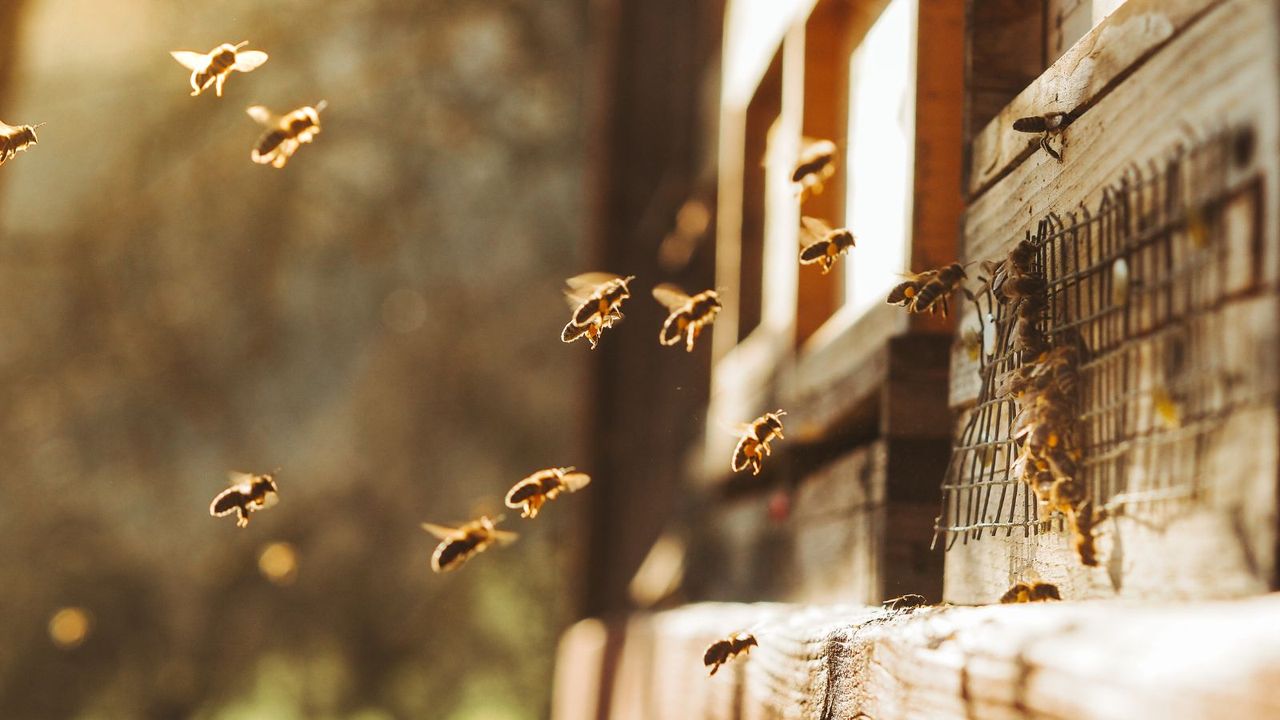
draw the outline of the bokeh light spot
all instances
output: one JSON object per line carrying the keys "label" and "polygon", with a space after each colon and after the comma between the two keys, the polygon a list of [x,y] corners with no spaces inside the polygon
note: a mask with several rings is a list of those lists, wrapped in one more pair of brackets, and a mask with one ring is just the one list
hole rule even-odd
{"label": "bokeh light spot", "polygon": [[82,644],[88,637],[91,627],[91,623],[88,613],[80,607],[66,607],[58,610],[49,621],[48,630],[51,639],[55,645],[62,649],[72,649]]}
{"label": "bokeh light spot", "polygon": [[285,586],[291,585],[295,582],[297,575],[297,554],[293,545],[286,542],[274,542],[265,545],[259,556],[258,564],[261,574],[268,580],[276,585]]}

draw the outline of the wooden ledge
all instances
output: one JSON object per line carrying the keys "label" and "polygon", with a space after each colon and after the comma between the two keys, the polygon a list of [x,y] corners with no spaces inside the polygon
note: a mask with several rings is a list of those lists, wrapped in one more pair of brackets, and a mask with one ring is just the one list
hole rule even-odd
{"label": "wooden ledge", "polygon": [[[861,606],[699,604],[652,615],[636,615],[614,626],[590,619],[572,627],[561,641],[553,713],[554,720],[738,718],[826,719],[831,718],[1089,718],[1127,720],[1135,718],[1280,718],[1280,593],[1245,600],[1189,603],[1070,602],[978,607],[935,607],[893,612]],[[745,627],[755,634],[760,645],[710,678],[701,662],[707,644]],[[588,689],[582,683],[597,675],[604,683]]]}

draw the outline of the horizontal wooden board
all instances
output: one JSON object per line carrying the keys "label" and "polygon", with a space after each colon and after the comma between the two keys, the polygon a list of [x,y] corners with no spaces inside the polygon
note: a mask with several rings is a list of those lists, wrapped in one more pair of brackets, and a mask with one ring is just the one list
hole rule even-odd
{"label": "horizontal wooden board", "polygon": [[[866,718],[992,719],[1015,718],[1069,718],[1105,720],[1280,717],[1280,695],[1274,691],[1280,672],[1280,595],[1231,602],[1055,603],[974,608],[932,607],[893,612],[878,607],[700,604],[653,615],[639,615],[610,627],[592,619],[568,631],[557,665],[581,669],[574,679],[558,674],[553,720],[675,720],[767,718],[775,720],[819,720]],[[701,657],[709,643],[745,628],[754,634],[759,645],[709,678]],[[583,667],[605,655],[604,687],[590,685],[597,675]]]}

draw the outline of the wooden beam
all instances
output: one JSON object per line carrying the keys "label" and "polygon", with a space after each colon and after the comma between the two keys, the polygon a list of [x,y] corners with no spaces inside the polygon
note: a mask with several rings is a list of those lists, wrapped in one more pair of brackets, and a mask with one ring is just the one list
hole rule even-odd
{"label": "wooden beam", "polygon": [[[694,720],[702,718],[770,718],[788,720],[843,718],[929,718],[939,720],[981,718],[1062,718],[1108,720],[1280,717],[1280,694],[1274,690],[1280,664],[1280,594],[1239,601],[1184,604],[1157,601],[1138,604],[1052,602],[1013,606],[931,607],[892,612],[879,607],[701,604],[653,615],[634,616],[626,623],[620,671],[631,676],[606,676],[602,681],[617,684],[607,716],[616,720]],[[760,644],[709,678],[702,662],[703,651],[712,641],[748,628]],[[569,630],[557,664],[581,668],[581,659],[598,656],[601,633],[597,621],[585,621],[590,628]],[[597,718],[596,707],[572,706],[557,698],[553,720]],[[579,679],[590,683],[592,674],[584,671]]]}

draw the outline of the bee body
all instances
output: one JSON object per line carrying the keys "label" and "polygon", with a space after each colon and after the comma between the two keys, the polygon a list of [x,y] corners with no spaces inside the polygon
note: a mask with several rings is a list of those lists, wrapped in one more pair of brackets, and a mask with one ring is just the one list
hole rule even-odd
{"label": "bee body", "polygon": [[221,517],[235,512],[237,516],[237,527],[247,527],[250,513],[272,506],[278,499],[278,488],[273,473],[258,475],[242,473],[230,473],[231,486],[216,495],[210,506],[210,514],[215,517]]}
{"label": "bee body", "polygon": [[456,528],[445,527],[428,523],[422,523],[422,528],[441,540],[434,551],[431,560],[432,570],[437,573],[447,572],[459,568],[471,558],[487,549],[496,543],[505,543],[513,541],[517,536],[513,533],[497,530],[496,526],[502,519],[483,516]]}
{"label": "bee body", "polygon": [[590,483],[591,478],[583,473],[576,472],[574,467],[562,467],[541,470],[523,479],[511,488],[504,501],[508,508],[522,509],[522,517],[534,518],[545,503],[555,499],[561,494],[575,492]]}
{"label": "bee body", "polygon": [[16,156],[18,152],[26,151],[30,146],[38,144],[35,128],[40,125],[9,126],[0,121],[0,165]]}
{"label": "bee body", "polygon": [[586,273],[567,280],[566,299],[574,310],[571,318],[562,331],[561,341],[568,343],[587,337],[592,349],[596,348],[603,331],[623,319],[621,304],[630,297],[629,284],[635,276],[621,277],[606,273]]}
{"label": "bee body", "polygon": [[801,201],[812,195],[820,194],[824,188],[824,182],[834,175],[836,170],[837,152],[836,144],[829,140],[813,140],[809,139],[802,149],[791,175],[791,181],[800,186],[799,192]]}
{"label": "bee body", "polygon": [[823,274],[827,274],[840,256],[855,246],[855,236],[846,228],[832,229],[824,222],[815,218],[805,216],[801,218],[804,234],[809,240],[801,249],[799,260],[802,265],[820,264]]}
{"label": "bee body", "polygon": [[664,284],[653,289],[653,296],[670,311],[660,331],[659,340],[661,345],[670,346],[677,344],[683,336],[686,341],[686,350],[691,353],[696,341],[703,329],[713,323],[723,306],[716,290],[707,290],[691,297],[674,285]]}
{"label": "bee body", "polygon": [[1038,145],[1056,160],[1061,161],[1062,157],[1060,151],[1054,149],[1050,141],[1051,136],[1061,133],[1066,125],[1068,117],[1066,113],[1060,112],[1050,112],[1042,115],[1025,117],[1015,120],[1012,126],[1015,131],[1027,133],[1040,134]]}
{"label": "bee body", "polygon": [[779,410],[772,413],[767,413],[752,421],[746,428],[735,449],[731,464],[733,472],[740,472],[750,467],[753,475],[758,475],[762,468],[763,459],[771,453],[770,443],[775,439],[784,439],[782,422],[779,418],[787,413]]}
{"label": "bee body", "polygon": [[1000,603],[1005,604],[1035,602],[1053,600],[1061,600],[1061,596],[1057,587],[1053,584],[1042,582],[1017,582],[1000,597]]}
{"label": "bee body", "polygon": [[240,49],[249,43],[245,41],[235,45],[225,43],[206,53],[200,53],[188,51],[172,51],[171,56],[191,72],[190,82],[192,89],[191,96],[197,96],[213,84],[217,96],[221,97],[224,83],[233,71],[250,72],[266,62],[268,55],[260,51],[244,51]]}
{"label": "bee body", "polygon": [[734,634],[724,639],[712,643],[704,653],[704,666],[711,668],[709,675],[713,676],[718,671],[719,667],[733,659],[739,655],[748,653],[751,647],[757,647],[758,643],[755,637],[750,633],[743,631]]}
{"label": "bee body", "polygon": [[263,106],[252,106],[247,109],[247,114],[267,128],[251,152],[252,161],[258,164],[268,164],[278,169],[283,168],[302,144],[311,143],[321,131],[319,114],[328,104],[322,101],[315,106],[306,106],[297,109],[283,116],[275,116]]}
{"label": "bee body", "polygon": [[962,287],[962,283],[966,276],[963,266],[958,263],[954,263],[948,266],[918,274],[894,287],[889,293],[886,302],[906,307],[909,313],[940,313],[943,317],[947,316],[949,309],[948,298],[952,292]]}

